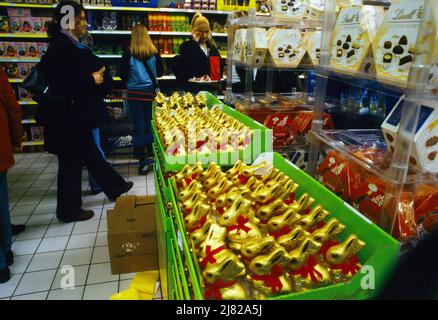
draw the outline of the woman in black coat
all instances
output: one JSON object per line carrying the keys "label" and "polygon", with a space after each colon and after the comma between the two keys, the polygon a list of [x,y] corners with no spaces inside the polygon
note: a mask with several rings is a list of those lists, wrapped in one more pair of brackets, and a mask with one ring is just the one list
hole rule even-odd
{"label": "woman in black coat", "polygon": [[[105,160],[93,140],[92,129],[100,126],[103,118],[104,107],[102,98],[108,92],[110,84],[109,75],[96,61],[89,50],[81,50],[78,38],[86,33],[87,23],[83,7],[75,2],[69,0],[60,2],[57,6],[53,20],[48,30],[49,38],[49,46],[46,54],[42,60],[44,72],[47,78],[51,94],[58,97],[59,102],[55,105],[46,105],[48,112],[44,122],[45,134],[45,147],[47,151],[58,156],[58,187],[57,216],[61,221],[68,222],[86,220],[91,218],[94,214],[92,210],[83,211],[81,191],[82,166],[83,162],[102,188],[106,195],[113,200],[133,187],[133,183],[125,181]],[[74,9],[74,25],[63,25],[70,10],[60,13],[64,5]]]}
{"label": "woman in black coat", "polygon": [[198,78],[211,75],[210,64],[211,57],[217,57],[220,62],[219,66],[220,72],[220,76],[222,77],[224,67],[218,50],[210,41],[211,37],[211,31],[209,21],[198,12],[193,18],[191,24],[192,39],[184,42],[180,47],[180,59],[179,59],[177,75],[180,79],[178,79],[182,85],[184,90],[196,93],[205,90],[217,92],[220,88],[220,86],[191,83],[188,80],[195,77]]}

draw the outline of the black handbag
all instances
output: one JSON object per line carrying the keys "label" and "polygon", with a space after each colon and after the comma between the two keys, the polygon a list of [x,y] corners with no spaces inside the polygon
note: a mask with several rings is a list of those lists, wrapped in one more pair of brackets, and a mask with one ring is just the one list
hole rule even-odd
{"label": "black handbag", "polygon": [[48,125],[49,121],[49,113],[51,108],[54,107],[59,106],[65,103],[66,99],[64,96],[55,95],[50,92],[49,87],[48,80],[46,75],[44,71],[44,65],[46,62],[46,56],[43,56],[40,61],[32,70],[20,86],[29,91],[33,96],[33,100],[37,102],[38,106],[35,113],[35,121],[39,124],[44,126]]}

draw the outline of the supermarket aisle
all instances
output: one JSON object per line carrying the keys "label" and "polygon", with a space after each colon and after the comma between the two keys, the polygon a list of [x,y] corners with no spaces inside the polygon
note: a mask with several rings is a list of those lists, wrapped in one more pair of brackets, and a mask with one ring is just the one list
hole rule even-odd
{"label": "supermarket aisle", "polygon": [[[45,153],[16,154],[17,163],[8,173],[9,194],[12,224],[26,224],[26,231],[14,238],[12,247],[15,257],[15,263],[10,267],[12,275],[9,282],[0,285],[0,299],[99,299],[106,300],[113,294],[126,289],[135,274],[111,275],[107,243],[107,229],[106,210],[115,206],[102,193],[98,195],[85,195],[83,208],[95,210],[94,220],[67,224],[59,222],[55,216],[56,202],[56,182],[57,162],[56,157]],[[117,156],[108,160],[114,163],[127,163],[117,169],[125,178],[134,182],[136,186],[127,194],[144,195],[155,195],[153,172],[146,177],[138,175],[134,160],[132,164],[127,156]],[[61,279],[66,273],[61,269],[62,265],[73,265],[75,273],[75,289],[61,290]],[[87,172],[83,171],[83,190],[89,190]]]}

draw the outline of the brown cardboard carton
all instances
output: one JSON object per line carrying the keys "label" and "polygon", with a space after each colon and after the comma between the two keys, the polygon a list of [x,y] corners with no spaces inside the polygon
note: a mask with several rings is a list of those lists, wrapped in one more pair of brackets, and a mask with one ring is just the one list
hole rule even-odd
{"label": "brown cardboard carton", "polygon": [[111,270],[113,274],[145,271],[158,269],[157,260],[156,228],[155,223],[155,197],[147,196],[126,196],[118,198],[114,210],[108,210],[108,235],[109,253],[111,266]]}

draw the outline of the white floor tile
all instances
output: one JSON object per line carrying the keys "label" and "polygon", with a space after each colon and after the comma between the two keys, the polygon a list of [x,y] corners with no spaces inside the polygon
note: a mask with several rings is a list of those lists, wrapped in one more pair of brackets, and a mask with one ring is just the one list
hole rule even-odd
{"label": "white floor tile", "polygon": [[56,203],[52,204],[51,203],[47,204],[41,203],[43,204],[39,204],[35,209],[34,214],[40,214],[55,213],[56,211]]}
{"label": "white floor tile", "polygon": [[19,284],[16,291],[15,291],[14,295],[19,295],[33,293],[43,291],[49,291],[50,287],[55,276],[56,270],[47,270],[45,271],[33,272],[24,274],[24,275]]}
{"label": "white floor tile", "polygon": [[25,196],[41,196],[45,195],[46,191],[45,189],[38,189],[30,188],[29,190],[25,192]]}
{"label": "white floor tile", "polygon": [[54,269],[58,268],[63,255],[63,251],[56,251],[58,252],[41,253],[35,254],[32,259],[31,263],[30,263],[26,272],[40,271],[43,270]]}
{"label": "white floor tile", "polygon": [[85,287],[83,286],[77,286],[73,289],[61,289],[51,290],[48,295],[47,300],[82,300],[83,293]]}
{"label": "white floor tile", "polygon": [[55,215],[56,214],[50,213],[48,214],[38,214],[32,215],[29,219],[26,224],[26,227],[36,226],[45,225],[50,225]]}
{"label": "white floor tile", "polygon": [[4,298],[12,296],[23,274],[13,274],[8,282],[1,284],[0,285],[0,298]]}
{"label": "white floor tile", "polygon": [[62,266],[57,270],[55,278],[52,285],[52,290],[57,289],[61,289],[65,284],[65,280],[63,280],[65,276],[72,276],[72,283],[68,284],[76,286],[81,286],[85,285],[89,268],[89,264],[85,266],[74,266],[72,270],[66,268]]}
{"label": "white floor tile", "polygon": [[49,237],[67,236],[70,235],[74,226],[74,223],[56,223],[58,224],[54,224],[50,225],[45,236],[46,238]]}
{"label": "white floor tile", "polygon": [[55,195],[46,195],[41,199],[41,203],[44,204],[51,204],[55,203],[56,205],[57,200],[57,196]]}
{"label": "white floor tile", "polygon": [[110,297],[118,292],[118,281],[114,281],[114,282],[105,283],[92,285],[88,285],[85,287],[84,296],[83,300],[109,300]]}
{"label": "white floor tile", "polygon": [[129,289],[130,285],[132,281],[133,280],[121,280],[119,283],[119,292],[124,291],[128,289]]}
{"label": "white floor tile", "polygon": [[19,200],[20,200],[22,196],[27,197],[27,195],[26,194],[28,189],[27,188],[19,189],[13,189],[12,191],[8,185],[8,189],[9,201],[11,201],[15,198]]}
{"label": "white floor tile", "polygon": [[103,208],[102,207],[104,203],[104,199],[88,199],[88,196],[86,196],[85,201],[84,201],[82,206],[84,209],[101,208]]}
{"label": "white floor tile", "polygon": [[33,182],[38,178],[39,174],[31,174],[28,172],[32,170],[31,169],[27,169],[21,177],[20,176],[20,181],[25,182],[29,181]]}
{"label": "white floor tile", "polygon": [[27,216],[31,215],[34,210],[36,206],[36,204],[34,205],[20,206],[16,206],[11,212],[11,216]]}
{"label": "white floor tile", "polygon": [[91,233],[89,234],[72,235],[68,244],[67,249],[72,249],[87,248],[94,247],[96,237],[96,233]]}
{"label": "white floor tile", "polygon": [[47,230],[48,226],[44,225],[45,226],[27,226],[25,230],[20,234],[16,237],[18,241],[22,240],[39,239],[43,238],[44,235]]}
{"label": "white floor tile", "polygon": [[39,245],[41,241],[41,239],[35,239],[31,240],[15,241],[12,245],[12,250],[16,256],[23,255],[34,254]]}
{"label": "white floor tile", "polygon": [[111,270],[110,263],[103,263],[99,264],[91,264],[89,274],[87,280],[87,285],[90,284],[94,284],[119,280],[119,274],[113,275],[111,274]]}
{"label": "white floor tile", "polygon": [[95,247],[94,250],[92,260],[92,264],[99,263],[103,263],[108,262],[110,261],[109,256],[108,246],[103,246],[101,247]]}
{"label": "white floor tile", "polygon": [[62,237],[44,238],[42,241],[37,251],[37,253],[41,253],[57,251],[65,250],[66,247],[69,240],[69,236],[60,236]]}
{"label": "white floor tile", "polygon": [[14,253],[14,262],[9,268],[11,272],[11,274],[17,274],[24,273],[29,264],[32,259],[33,255],[32,254],[28,255],[17,256],[16,257]]}
{"label": "white floor tile", "polygon": [[99,225],[99,221],[95,220],[87,220],[89,221],[76,222],[72,233],[74,235],[79,234],[92,233],[96,233],[98,229]]}
{"label": "white floor tile", "polygon": [[16,181],[13,185],[11,189],[12,190],[16,189],[17,188],[28,188],[32,185],[33,181],[22,181],[18,180],[20,181]]}
{"label": "white floor tile", "polygon": [[29,216],[11,216],[11,223],[14,224],[18,225],[19,224],[26,224],[29,219]]}
{"label": "white floor tile", "polygon": [[101,219],[100,222],[98,232],[107,232],[107,219]]}
{"label": "white floor tile", "polygon": [[63,258],[61,262],[61,266],[66,265],[78,266],[79,265],[89,265],[91,261],[92,258],[93,248],[83,248],[85,249],[80,249],[66,250],[64,254]]}
{"label": "white floor tile", "polygon": [[48,291],[43,291],[45,292],[41,292],[29,294],[15,296],[10,299],[12,300],[46,300],[48,293]]}
{"label": "white floor tile", "polygon": [[96,242],[95,246],[107,246],[108,244],[107,233],[105,232],[99,232],[97,235]]}
{"label": "white floor tile", "polygon": [[134,276],[138,273],[136,272],[132,273],[130,273],[120,274],[120,279],[123,280],[129,280],[134,278]]}

